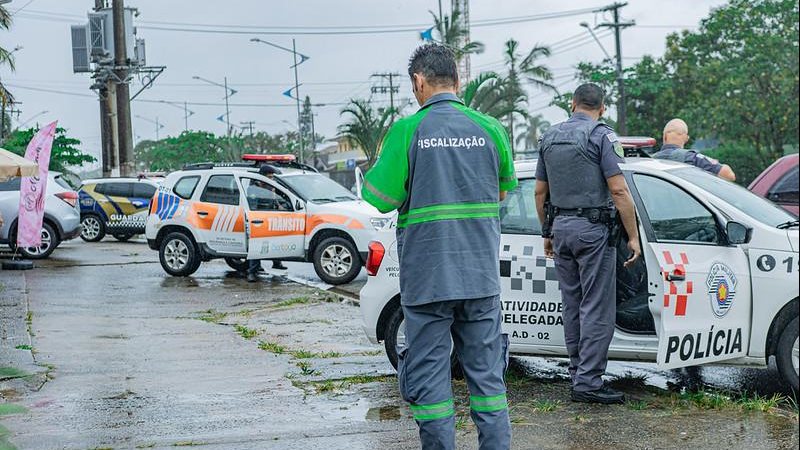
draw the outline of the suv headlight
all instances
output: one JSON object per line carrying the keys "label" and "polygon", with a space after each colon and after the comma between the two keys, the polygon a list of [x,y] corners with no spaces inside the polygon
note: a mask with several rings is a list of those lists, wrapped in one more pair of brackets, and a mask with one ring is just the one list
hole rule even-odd
{"label": "suv headlight", "polygon": [[377,230],[379,230],[383,228],[389,224],[391,220],[390,218],[380,217],[374,217],[376,218],[371,218],[370,221],[371,225]]}

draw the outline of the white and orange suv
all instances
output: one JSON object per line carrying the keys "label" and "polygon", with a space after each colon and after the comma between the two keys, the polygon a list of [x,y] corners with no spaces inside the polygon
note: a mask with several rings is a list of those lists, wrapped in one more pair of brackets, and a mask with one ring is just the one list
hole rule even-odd
{"label": "white and orange suv", "polygon": [[[152,199],[146,227],[146,235],[150,248],[159,251],[161,266],[172,276],[188,276],[195,272],[203,261],[223,257],[232,268],[240,270],[246,265],[246,259],[271,259],[313,262],[316,273],[324,282],[335,285],[347,283],[356,277],[365,261],[369,243],[375,232],[390,222],[390,216],[379,212],[372,206],[360,200],[339,184],[308,166],[297,163],[292,155],[245,155],[243,163],[206,163],[190,165],[167,176]],[[270,179],[259,173],[259,168],[267,163],[280,173]]]}

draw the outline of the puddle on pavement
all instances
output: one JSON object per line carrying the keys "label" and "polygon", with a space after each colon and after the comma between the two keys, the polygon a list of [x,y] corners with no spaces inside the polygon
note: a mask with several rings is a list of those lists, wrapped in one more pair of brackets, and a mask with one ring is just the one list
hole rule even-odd
{"label": "puddle on pavement", "polygon": [[394,406],[383,406],[381,407],[373,407],[368,409],[365,418],[368,421],[392,421],[399,420],[405,417],[405,414],[402,408]]}

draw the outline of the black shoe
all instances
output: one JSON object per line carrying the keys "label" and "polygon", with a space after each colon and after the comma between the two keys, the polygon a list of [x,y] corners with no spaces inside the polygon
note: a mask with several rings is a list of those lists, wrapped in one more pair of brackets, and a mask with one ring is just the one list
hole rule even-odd
{"label": "black shoe", "polygon": [[248,273],[247,276],[247,281],[250,282],[254,282],[258,281],[258,276],[254,273]]}
{"label": "black shoe", "polygon": [[571,400],[575,402],[609,404],[623,404],[625,399],[622,393],[605,386],[597,390],[591,391],[578,391],[572,390],[571,395]]}
{"label": "black shoe", "polygon": [[279,270],[288,270],[287,267],[282,264],[282,262],[278,261],[273,263],[272,269]]}

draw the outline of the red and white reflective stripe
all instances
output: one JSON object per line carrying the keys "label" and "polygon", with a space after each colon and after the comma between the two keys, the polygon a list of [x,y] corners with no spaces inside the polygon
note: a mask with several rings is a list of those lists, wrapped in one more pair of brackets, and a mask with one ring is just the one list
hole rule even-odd
{"label": "red and white reflective stripe", "polygon": [[[669,283],[664,295],[664,308],[669,308],[673,297],[675,298],[675,303],[674,316],[685,316],[688,302],[688,296],[693,293],[693,282],[687,280],[681,286],[672,281],[668,280],[669,274],[681,275],[686,276],[686,267],[689,263],[688,255],[684,252],[679,253],[680,262],[676,263],[670,251],[663,251],[662,253],[664,264],[661,268],[662,273],[665,283]],[[683,289],[679,288],[683,285]]]}

